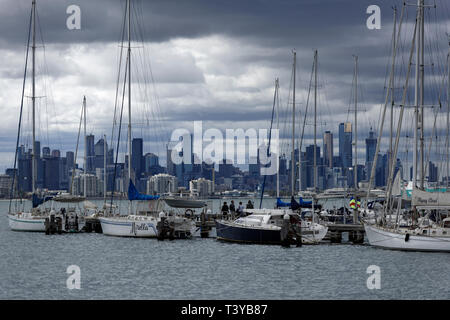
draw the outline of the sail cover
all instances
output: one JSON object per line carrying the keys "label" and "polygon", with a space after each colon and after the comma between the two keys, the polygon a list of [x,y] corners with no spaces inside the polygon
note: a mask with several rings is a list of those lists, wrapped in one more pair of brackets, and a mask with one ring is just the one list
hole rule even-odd
{"label": "sail cover", "polygon": [[53,196],[49,196],[41,198],[39,197],[35,194],[33,194],[32,197],[32,207],[35,208],[39,206],[39,205],[44,203],[45,202],[50,200],[53,199]]}
{"label": "sail cover", "polygon": [[130,179],[129,183],[128,194],[128,198],[130,201],[137,200],[156,200],[160,198],[160,196],[159,195],[155,196],[151,195],[140,194],[133,183],[131,179]]}

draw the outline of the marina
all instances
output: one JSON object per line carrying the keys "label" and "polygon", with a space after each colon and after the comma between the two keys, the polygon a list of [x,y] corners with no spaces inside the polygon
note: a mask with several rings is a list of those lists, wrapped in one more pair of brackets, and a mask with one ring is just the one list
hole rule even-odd
{"label": "marina", "polygon": [[[47,236],[43,233],[10,232],[7,218],[3,215],[0,219],[0,239],[2,246],[0,253],[0,299],[209,299],[306,299],[441,299],[448,296],[448,287],[450,262],[446,253],[397,252],[370,247],[367,243],[361,245],[339,244],[324,244],[286,249],[280,246],[264,245],[242,245],[217,241],[213,238],[196,237],[188,241],[159,241],[155,239],[144,239],[109,237],[94,233],[85,233]],[[382,271],[382,290],[368,290],[366,286],[367,275],[366,270],[369,265],[379,265]],[[72,263],[81,267],[81,290],[66,290],[66,269]],[[424,265],[434,265],[427,272],[423,272]],[[0,207],[5,208],[8,202],[0,200]],[[344,233],[343,244],[347,240]]]}
{"label": "marina", "polygon": [[[246,44],[232,32],[179,36],[187,25],[173,25],[170,35],[161,36],[162,17],[168,18],[167,8],[154,9],[161,4],[137,0],[124,0],[110,11],[108,37],[86,41],[86,32],[64,54],[57,50],[60,40],[50,39],[51,59],[46,57],[46,25],[52,26],[52,21],[40,0],[27,0],[31,6],[28,17],[20,13],[27,31],[24,61],[10,69],[0,61],[0,75],[14,74],[14,99],[0,95],[0,102],[14,100],[17,127],[5,123],[4,159],[10,162],[0,178],[0,299],[106,299],[207,300],[436,299],[450,299],[450,32],[441,32],[445,12],[425,0],[390,7],[393,20],[379,31],[378,38],[352,39],[370,50],[350,50],[332,49],[332,45],[295,48],[287,38],[283,48],[263,56],[265,41]],[[58,59],[75,62],[78,54],[83,56],[63,82],[54,81]],[[66,25],[73,37],[81,35],[78,4],[66,8],[73,13]],[[385,61],[384,85],[379,58],[369,62],[372,42],[390,47],[374,53]],[[374,12],[365,27],[369,30],[380,30],[376,25],[378,5],[370,5]],[[73,76],[77,85],[70,95],[62,83]],[[201,312],[189,304],[185,314]],[[324,40],[316,35],[309,40],[313,45]],[[55,104],[51,86],[59,86]],[[86,80],[77,79],[82,73],[90,74]],[[331,127],[339,129],[334,139]],[[240,66],[232,70],[231,61]],[[380,90],[382,99],[372,92]],[[95,143],[94,133],[102,137]]]}

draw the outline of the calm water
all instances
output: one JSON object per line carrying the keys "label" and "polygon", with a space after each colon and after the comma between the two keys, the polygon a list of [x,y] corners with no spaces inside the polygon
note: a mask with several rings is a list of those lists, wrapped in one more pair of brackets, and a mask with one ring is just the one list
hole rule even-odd
{"label": "calm water", "polygon": [[[277,246],[245,245],[222,243],[212,239],[197,238],[185,241],[159,241],[152,239],[140,239],[108,237],[101,234],[74,234],[47,236],[42,233],[23,233],[10,231],[6,214],[8,202],[0,201],[0,299],[353,299],[450,299],[450,254],[440,253],[413,253],[382,250],[365,245],[322,245],[288,249]],[[369,290],[366,285],[367,275],[366,270],[369,265],[378,265],[381,269],[381,290]],[[81,290],[67,290],[67,267],[74,264],[81,268]]]}

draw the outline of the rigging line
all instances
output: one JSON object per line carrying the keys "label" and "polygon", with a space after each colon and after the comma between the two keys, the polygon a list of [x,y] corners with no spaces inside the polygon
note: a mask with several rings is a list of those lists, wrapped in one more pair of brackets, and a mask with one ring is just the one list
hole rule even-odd
{"label": "rigging line", "polygon": [[[49,71],[47,63],[45,45],[44,39],[43,37],[42,26],[40,22],[39,13],[36,7],[36,13],[37,17],[36,18],[39,29],[39,34],[41,39],[43,51],[43,56],[42,69],[43,71],[42,80],[44,84],[44,89],[47,94],[47,84],[48,80],[45,75],[49,76]],[[53,108],[54,117],[56,124],[57,131],[59,128],[59,124],[55,106],[53,92],[49,85],[49,99]],[[45,99],[46,115],[47,131],[47,135],[48,145],[50,145],[49,133],[48,116],[48,106],[47,99]],[[61,135],[57,134],[60,149],[62,150],[62,144]]]}
{"label": "rigging line", "polygon": [[[313,61],[311,73],[310,78],[309,86],[308,91],[306,104],[304,117],[302,130],[300,140],[299,148],[299,152],[301,152],[303,141],[304,135],[304,131],[306,124],[306,120],[308,112],[309,103],[310,95],[312,84],[313,79],[314,67],[315,62]],[[299,161],[301,164],[301,157],[299,157]],[[300,175],[300,172],[297,173]],[[299,188],[301,187],[300,185]]]}
{"label": "rigging line", "polygon": [[425,165],[424,173],[425,172],[427,172],[428,168],[428,162],[430,161],[430,157],[432,142],[433,138],[435,134],[436,129],[436,125],[438,113],[440,113],[440,110],[442,110],[441,97],[442,91],[446,77],[444,76],[442,79],[441,87],[440,87],[438,99],[439,103],[439,109],[434,112],[434,122],[432,130],[432,134],[430,136],[430,141],[428,146],[427,159]]}
{"label": "rigging line", "polygon": [[[72,194],[73,190],[73,186],[76,168],[77,157],[78,153],[79,141],[81,129],[82,121],[83,118],[84,104],[82,104],[80,119],[78,132],[77,141],[74,159],[72,174],[70,187],[69,192],[69,194]],[[86,168],[84,168],[85,173],[86,172]],[[84,179],[86,179],[86,175],[85,174]]]}
{"label": "rigging line", "polygon": [[[270,125],[269,138],[267,150],[267,156],[269,156],[270,152],[271,139],[273,122],[274,118],[275,109],[276,103],[276,99],[278,92],[278,79],[276,79],[275,84],[275,89],[273,103],[271,121]],[[266,173],[264,176],[262,188],[261,192],[260,203],[259,208],[261,209],[265,186],[267,175]]]}
{"label": "rigging line", "polygon": [[[396,138],[394,148],[394,154],[393,159],[397,158],[398,147],[401,129],[403,117],[404,107],[406,96],[406,91],[408,87],[409,81],[413,55],[414,51],[414,47],[416,39],[416,33],[418,26],[418,20],[416,20],[410,53],[408,68],[403,94],[399,118],[397,129]],[[384,207],[384,216],[386,215],[387,203],[391,201],[388,199],[390,199],[392,192],[393,183],[392,183],[395,166],[391,166],[389,171],[388,182],[388,189],[386,197],[387,200]]]}
{"label": "rigging line", "polygon": [[[383,130],[386,111],[389,99],[390,94],[390,90],[386,90],[386,94],[384,107],[382,112],[383,112],[382,120],[380,123],[380,127],[377,142],[375,154],[371,168],[371,173],[368,185],[367,193],[366,198],[366,211],[367,209],[367,205],[370,193],[371,186],[375,175],[375,171],[377,163],[379,150],[380,150],[381,140]],[[401,16],[399,25],[398,34],[400,34],[402,25],[404,11],[405,11],[406,4],[404,4],[402,8]],[[391,70],[389,80],[389,87],[393,86],[393,67]],[[395,62],[396,51],[394,48],[393,61]],[[398,45],[396,41],[395,47]],[[410,68],[409,65],[408,72]],[[416,25],[417,27],[417,22]],[[409,72],[408,77],[409,77]]]}
{"label": "rigging line", "polygon": [[[125,6],[125,12],[124,17],[122,23],[122,30],[121,41],[119,57],[118,70],[117,78],[116,83],[116,90],[114,107],[113,126],[112,124],[111,140],[110,144],[112,149],[114,149],[114,135],[116,123],[118,98],[120,85],[121,66],[123,57],[124,40],[125,30],[125,24],[127,12],[127,6]],[[113,185],[113,193],[115,188]]]}
{"label": "rigging line", "polygon": [[[14,188],[16,177],[16,171],[18,152],[19,143],[21,128],[22,117],[23,109],[23,105],[25,86],[26,81],[27,67],[29,51],[30,37],[31,33],[32,15],[33,9],[31,9],[30,19],[29,26],[27,44],[26,57],[25,61],[24,74],[22,88],[22,93],[20,109],[19,118],[18,130],[17,132],[16,147],[14,160],[13,175],[13,180],[11,185],[10,196],[9,206],[8,213],[12,213],[11,212],[12,199],[14,194]],[[18,190],[19,192],[19,185]]]}
{"label": "rigging line", "polygon": [[[119,125],[118,134],[118,139],[116,149],[116,157],[114,165],[113,185],[115,183],[117,172],[117,168],[119,151],[120,141],[123,113],[126,87],[127,73],[127,68],[125,68],[124,75],[124,79],[121,108]],[[112,205],[110,207],[112,210],[113,206],[113,202],[115,186],[113,186],[113,190],[111,193],[111,200],[110,204]],[[131,164],[131,159],[128,159],[128,166],[132,165]],[[127,57],[125,65],[128,63],[128,54]],[[123,171],[122,174],[123,176]]]}

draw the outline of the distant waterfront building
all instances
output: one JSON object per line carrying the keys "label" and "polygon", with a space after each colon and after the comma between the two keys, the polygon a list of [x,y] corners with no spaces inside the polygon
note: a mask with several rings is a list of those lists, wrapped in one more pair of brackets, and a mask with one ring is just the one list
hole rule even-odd
{"label": "distant waterfront building", "polygon": [[9,197],[11,189],[13,179],[10,175],[4,174],[0,174],[0,198],[5,198]]}
{"label": "distant waterfront building", "polygon": [[99,189],[103,187],[102,183],[99,180],[96,175],[90,174],[83,174],[79,175],[74,178],[72,194],[77,195],[84,196],[84,179],[86,179],[86,196],[89,197],[95,197],[100,195]]}
{"label": "distant waterfront building", "polygon": [[174,176],[167,174],[158,174],[149,178],[147,182],[147,194],[159,194],[170,193],[168,192],[174,193],[177,191],[178,185],[177,178]]}
{"label": "distant waterfront building", "polygon": [[209,180],[202,178],[198,178],[200,179],[192,180],[190,181],[190,185],[189,190],[190,188],[191,193],[196,193],[200,196],[202,197],[207,196],[212,194],[214,190],[213,186],[213,182]]}

